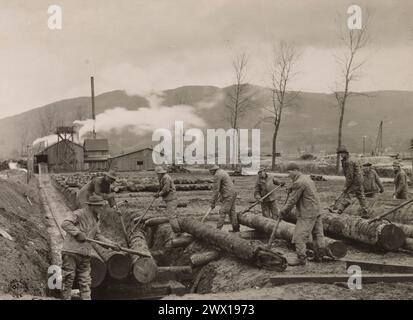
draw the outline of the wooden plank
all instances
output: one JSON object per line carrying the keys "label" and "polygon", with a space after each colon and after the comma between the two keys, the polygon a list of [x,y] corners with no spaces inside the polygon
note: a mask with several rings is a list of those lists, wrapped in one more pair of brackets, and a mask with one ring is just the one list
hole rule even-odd
{"label": "wooden plank", "polygon": [[362,271],[367,271],[383,273],[387,272],[388,273],[400,273],[413,274],[413,265],[407,265],[395,264],[384,262],[374,261],[376,262],[370,261],[357,260],[343,259],[338,260],[346,263],[346,268],[348,268],[352,265],[356,265],[360,267]]}
{"label": "wooden plank", "polygon": [[[305,275],[288,275],[274,276],[269,279],[273,285],[278,285],[309,282],[312,283],[324,283],[331,284],[329,283],[347,282],[351,275],[347,274],[309,274]],[[413,274],[391,273],[393,274],[362,274],[362,283],[375,283],[379,282],[390,283],[405,282],[409,282],[413,281]]]}

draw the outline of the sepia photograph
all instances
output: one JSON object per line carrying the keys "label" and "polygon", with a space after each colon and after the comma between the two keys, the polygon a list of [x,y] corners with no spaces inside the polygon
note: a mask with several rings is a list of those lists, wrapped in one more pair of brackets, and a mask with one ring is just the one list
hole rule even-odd
{"label": "sepia photograph", "polygon": [[0,300],[129,300],[150,302],[152,318],[174,317],[247,316],[253,318],[264,312],[258,301],[291,300],[413,300],[413,197],[411,192],[413,168],[413,2],[408,0],[105,0],[0,0],[0,233]]}

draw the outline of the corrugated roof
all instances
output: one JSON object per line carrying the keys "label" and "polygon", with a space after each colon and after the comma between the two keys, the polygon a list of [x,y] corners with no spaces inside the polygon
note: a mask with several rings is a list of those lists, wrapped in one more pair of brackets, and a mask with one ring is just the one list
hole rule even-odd
{"label": "corrugated roof", "polygon": [[85,139],[84,142],[84,146],[86,151],[107,151],[109,150],[109,146],[108,141],[107,139]]}

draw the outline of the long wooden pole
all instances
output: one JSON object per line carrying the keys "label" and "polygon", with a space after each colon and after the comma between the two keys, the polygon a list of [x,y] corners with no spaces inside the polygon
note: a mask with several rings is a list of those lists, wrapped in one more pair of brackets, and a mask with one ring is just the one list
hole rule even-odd
{"label": "long wooden pole", "polygon": [[90,79],[91,81],[91,94],[92,110],[93,128],[93,138],[96,139],[95,124],[96,117],[95,116],[95,102],[94,85],[94,78],[92,75]]}

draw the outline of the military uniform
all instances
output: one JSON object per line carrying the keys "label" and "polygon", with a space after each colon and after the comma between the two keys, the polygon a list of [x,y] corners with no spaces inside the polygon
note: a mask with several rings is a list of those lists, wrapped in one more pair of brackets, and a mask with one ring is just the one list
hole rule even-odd
{"label": "military uniform", "polygon": [[363,174],[363,186],[364,192],[366,197],[374,197],[378,192],[382,193],[384,192],[384,188],[380,178],[377,173],[374,169],[370,169],[370,171],[365,171]]}
{"label": "military uniform", "polygon": [[314,246],[314,251],[317,253],[325,249],[325,243],[321,213],[320,206],[320,202],[315,185],[311,178],[300,173],[298,173],[294,180],[286,203],[280,212],[280,216],[296,207],[296,214],[297,220],[292,240],[295,244],[297,256],[301,261],[305,261],[306,257],[306,243],[313,240]]}
{"label": "military uniform", "polygon": [[[271,175],[267,173],[265,179],[258,176],[255,187],[255,191],[254,195],[257,200],[261,198],[282,183]],[[262,213],[264,217],[270,218],[274,218],[278,216],[278,210],[276,202],[276,195],[274,191],[265,199],[261,203]]]}
{"label": "military uniform", "polygon": [[83,208],[87,206],[85,203],[87,202],[92,194],[95,194],[100,196],[104,199],[109,201],[111,206],[115,205],[114,204],[114,200],[111,194],[111,184],[103,177],[95,177],[80,189],[76,197],[77,208]]}
{"label": "military uniform", "polygon": [[345,190],[341,197],[336,205],[336,207],[340,213],[344,211],[351,203],[352,196],[355,196],[358,200],[361,207],[363,211],[367,212],[367,205],[364,193],[363,182],[363,177],[360,166],[355,160],[351,158],[342,159],[342,165],[343,171],[346,181],[345,186]]}
{"label": "military uniform", "polygon": [[407,199],[408,189],[408,185],[407,176],[405,172],[401,167],[399,171],[396,175],[394,179],[395,190],[394,194],[397,200],[398,199]]}
{"label": "military uniform", "polygon": [[232,225],[233,231],[239,231],[239,225],[236,212],[235,211],[235,203],[237,196],[233,183],[229,175],[225,171],[221,169],[217,169],[214,175],[213,197],[212,198],[211,206],[215,207],[217,201],[220,195],[222,204],[219,213],[219,219],[217,223],[217,228],[221,230],[225,222],[226,215],[230,216],[230,220]]}
{"label": "military uniform", "polygon": [[179,225],[177,219],[177,214],[176,214],[178,202],[176,194],[176,189],[173,180],[170,175],[165,174],[159,179],[159,185],[160,183],[158,195],[162,198],[166,205],[166,211],[172,228],[175,233],[179,233],[180,231]]}
{"label": "military uniform", "polygon": [[90,259],[92,248],[91,244],[87,242],[81,242],[76,239],[79,233],[83,233],[89,238],[111,243],[112,242],[100,234],[100,222],[98,217],[88,208],[83,208],[74,211],[72,217],[63,221],[62,228],[66,232],[66,236],[64,240],[62,251],[62,265],[63,287],[63,298],[70,300],[71,296],[71,291],[74,279],[77,273],[79,283],[79,287],[82,300],[91,300],[91,274]]}

